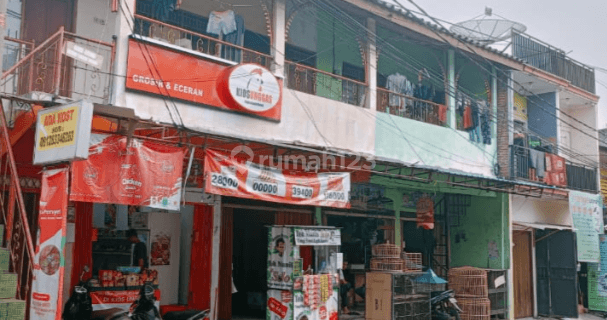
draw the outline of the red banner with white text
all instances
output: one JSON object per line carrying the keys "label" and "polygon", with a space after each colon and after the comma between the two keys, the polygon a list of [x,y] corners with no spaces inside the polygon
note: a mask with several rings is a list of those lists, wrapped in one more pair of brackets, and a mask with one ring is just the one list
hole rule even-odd
{"label": "red banner with white text", "polygon": [[63,287],[64,265],[64,247],[66,236],[66,226],[68,199],[68,179],[69,169],[65,168],[43,172],[42,181],[36,246],[35,251],[30,312],[30,318],[35,319],[48,320],[61,319],[61,307]]}
{"label": "red banner with white text", "polygon": [[136,139],[132,139],[128,149],[126,145],[127,138],[123,136],[92,134],[88,160],[73,161],[70,200],[75,201],[145,206],[163,209],[178,210],[181,195],[183,163],[185,153],[184,149]]}
{"label": "red banner with white text", "polygon": [[228,154],[212,150],[206,150],[204,170],[205,184],[205,192],[213,194],[281,203],[314,206],[320,206],[340,208],[350,208],[349,196],[350,190],[350,173],[344,172],[319,173],[284,170],[263,166],[249,161],[245,161],[232,157]]}

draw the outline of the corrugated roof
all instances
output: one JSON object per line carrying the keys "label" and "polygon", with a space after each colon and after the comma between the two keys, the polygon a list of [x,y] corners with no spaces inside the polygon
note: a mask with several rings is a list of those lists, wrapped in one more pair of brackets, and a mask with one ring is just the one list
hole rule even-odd
{"label": "corrugated roof", "polygon": [[368,2],[376,4],[386,8],[391,11],[404,17],[418,24],[440,33],[457,39],[481,49],[497,54],[503,57],[519,63],[525,63],[525,61],[504,52],[500,51],[480,42],[453,32],[443,27],[418,17],[408,10],[402,8],[394,4],[388,3],[382,0],[365,0]]}

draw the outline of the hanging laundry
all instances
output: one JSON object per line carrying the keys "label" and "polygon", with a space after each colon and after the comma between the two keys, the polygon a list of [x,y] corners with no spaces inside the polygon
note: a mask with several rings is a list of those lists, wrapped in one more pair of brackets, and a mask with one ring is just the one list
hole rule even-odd
{"label": "hanging laundry", "polygon": [[447,121],[447,110],[448,110],[447,106],[443,104],[439,104],[438,109],[438,118],[439,122],[441,125],[446,123]]}
{"label": "hanging laundry", "polygon": [[235,13],[231,10],[221,12],[213,11],[210,13],[206,31],[206,33],[213,35],[226,35],[236,31],[237,30],[236,17]]}
{"label": "hanging laundry", "polygon": [[[406,94],[407,90],[408,82],[409,82],[405,76],[397,73],[390,75],[387,79],[386,88],[391,92],[402,94]],[[392,107],[402,108],[405,104],[404,99],[400,96],[396,94],[390,93],[389,96],[389,106]]]}
{"label": "hanging laundry", "polygon": [[491,144],[492,142],[491,133],[492,129],[491,112],[488,108],[485,108],[481,113],[480,121],[481,127],[481,133],[482,139],[484,144]]}
{"label": "hanging laundry", "polygon": [[[244,46],[245,25],[244,18],[239,15],[235,15],[236,30],[224,36],[224,41],[240,46]],[[230,60],[236,62],[241,62],[242,58],[242,51],[239,49],[224,46],[222,50],[222,58]]]}

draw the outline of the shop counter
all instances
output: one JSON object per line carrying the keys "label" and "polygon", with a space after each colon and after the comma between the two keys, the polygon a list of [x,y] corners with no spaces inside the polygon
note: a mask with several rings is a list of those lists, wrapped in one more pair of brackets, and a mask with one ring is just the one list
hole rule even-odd
{"label": "shop counter", "polygon": [[[141,290],[141,287],[127,287],[123,288],[103,287],[94,287],[90,289],[90,294],[92,301],[92,306],[94,311],[112,309],[121,309],[128,312],[131,304],[139,298],[139,294]],[[160,308],[160,291],[157,285],[154,286],[156,300],[155,304],[157,308]]]}

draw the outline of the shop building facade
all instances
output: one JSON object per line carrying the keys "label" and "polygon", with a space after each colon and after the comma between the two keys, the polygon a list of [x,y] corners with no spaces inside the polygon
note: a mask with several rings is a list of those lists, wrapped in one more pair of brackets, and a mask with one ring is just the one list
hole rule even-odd
{"label": "shop building facade", "polygon": [[[507,273],[507,287],[494,310],[511,318],[530,313],[564,315],[569,311],[545,310],[545,297],[539,288],[520,289],[519,279],[534,279],[541,285],[536,271],[543,266],[534,241],[545,236],[543,229],[564,231],[547,239],[562,237],[575,249],[572,218],[567,205],[568,189],[597,193],[598,159],[578,156],[595,154],[597,98],[591,90],[521,60],[462,39],[380,2],[356,0],[330,2],[278,0],[244,1],[231,5],[222,1],[179,1],[169,4],[143,0],[68,2],[56,7],[54,1],[24,1],[24,22],[42,8],[56,8],[67,21],[44,21],[46,28],[26,23],[20,39],[11,39],[15,64],[5,67],[4,94],[26,96],[29,100],[8,99],[7,120],[29,122],[28,130],[11,129],[9,133],[16,153],[19,176],[38,180],[40,168],[31,164],[34,122],[19,111],[38,105],[46,107],[86,98],[95,104],[93,131],[183,148],[185,161],[172,165],[183,169],[184,193],[178,214],[142,208],[161,229],[171,225],[171,258],[160,277],[161,304],[212,310],[212,318],[229,319],[244,308],[244,315],[266,316],[267,225],[318,225],[342,227],[342,249],[352,264],[367,269],[369,244],[385,241],[403,245],[403,250],[423,254],[423,263],[445,278],[450,267],[471,266]],[[350,194],[347,207],[325,202],[281,202],[278,198],[209,191],[208,149],[268,167],[285,166],[295,176],[346,172],[349,181],[339,190]],[[537,139],[540,147],[554,147],[543,152],[564,158],[566,182],[538,180],[538,168],[530,168],[531,146]],[[67,243],[64,298],[77,281],[81,267],[96,262],[88,247]],[[96,234],[99,204],[75,202],[74,238],[91,240]],[[420,228],[417,204],[420,198],[432,201],[433,229]],[[228,12],[234,19],[226,31],[208,26],[216,12]],[[48,61],[48,72],[43,74],[33,63],[44,55]],[[301,252],[304,266],[313,265],[311,252]],[[540,83],[531,92],[519,87],[530,80]],[[37,220],[35,205],[28,209],[30,220]],[[31,202],[35,204],[40,187],[33,187]],[[562,301],[550,301],[547,306],[568,305]],[[83,60],[82,52],[90,53],[90,60]],[[519,130],[525,143],[518,146]],[[563,259],[576,265],[576,257]],[[524,118],[519,106],[526,103]],[[61,51],[69,42],[72,50]],[[584,127],[565,115],[585,123]]]}

